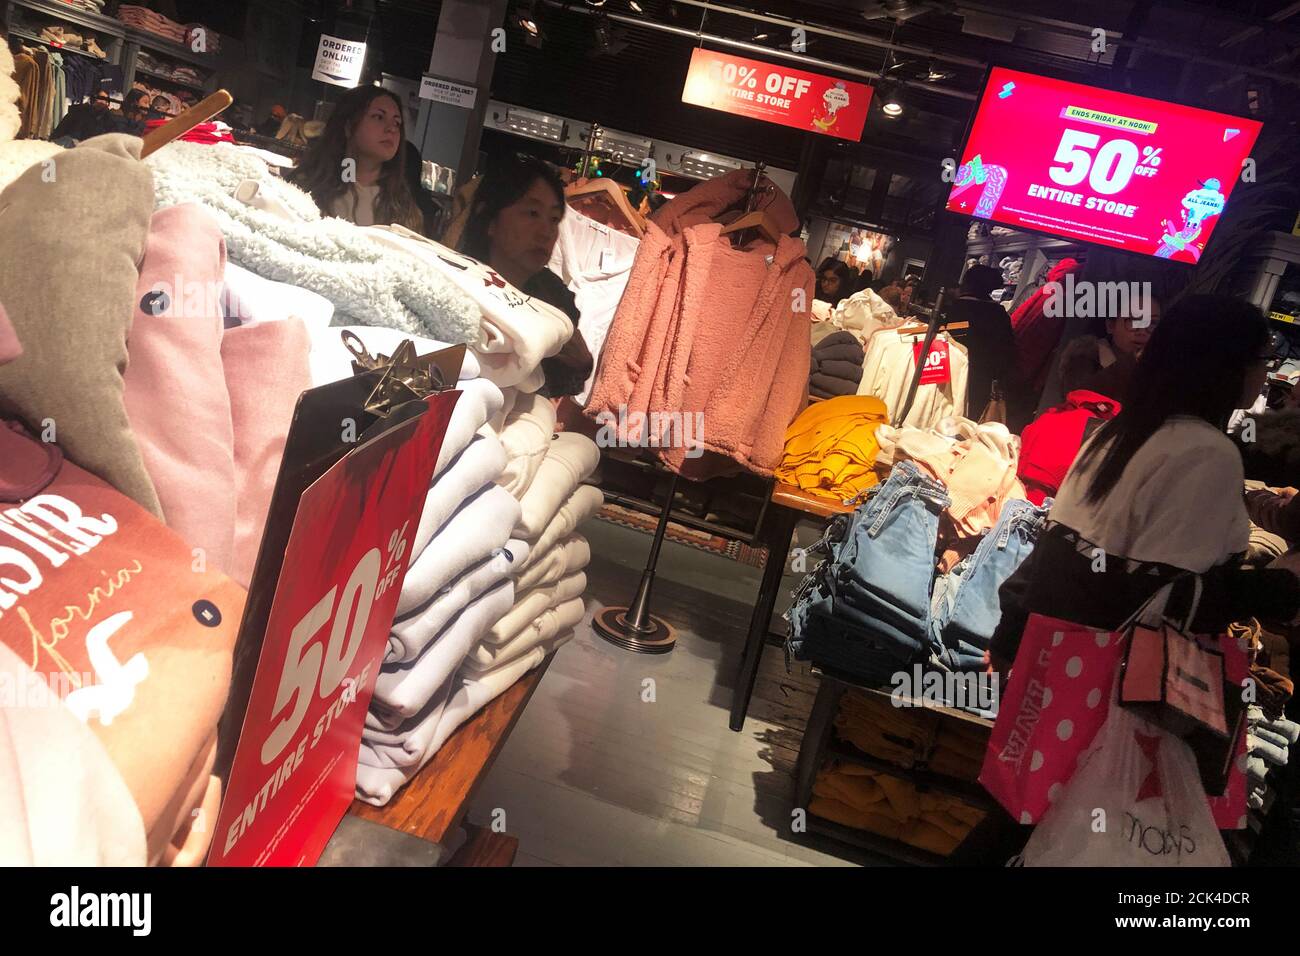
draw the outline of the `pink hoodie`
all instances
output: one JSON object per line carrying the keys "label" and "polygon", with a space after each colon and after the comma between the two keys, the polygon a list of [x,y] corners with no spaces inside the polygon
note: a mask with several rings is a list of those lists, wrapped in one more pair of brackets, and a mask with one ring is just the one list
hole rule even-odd
{"label": "pink hoodie", "polygon": [[[663,448],[659,457],[667,467],[696,479],[738,470],[735,465],[769,476],[780,461],[785,429],[805,405],[810,353],[807,347],[814,278],[803,242],[784,236],[776,247],[762,241],[734,250],[714,217],[743,202],[753,174],[742,170],[699,185],[661,208],[649,225],[606,342],[586,415],[595,418],[602,410],[617,415],[622,404],[631,412],[678,412],[693,423],[703,414],[702,434],[690,433],[706,454],[688,458],[686,447]],[[799,221],[787,196],[775,189],[763,208],[783,232],[795,231]],[[802,290],[803,312],[795,312],[796,290]]]}

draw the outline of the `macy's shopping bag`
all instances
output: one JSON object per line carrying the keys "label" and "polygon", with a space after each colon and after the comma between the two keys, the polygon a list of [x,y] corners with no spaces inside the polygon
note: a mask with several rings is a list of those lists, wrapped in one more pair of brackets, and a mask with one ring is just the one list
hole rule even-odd
{"label": "macy's shopping bag", "polygon": [[1121,653],[1120,635],[1033,613],[1029,617],[991,735],[979,781],[1018,822],[1025,824],[1038,823],[1063,784],[1072,776],[1079,756],[1091,743],[1106,719],[1108,700]]}
{"label": "macy's shopping bag", "polygon": [[1150,866],[1225,867],[1231,863],[1202,788],[1195,756],[1186,742],[1114,702],[1111,694],[1107,721],[1080,759],[1078,770],[1032,834],[1019,859],[1026,866]]}

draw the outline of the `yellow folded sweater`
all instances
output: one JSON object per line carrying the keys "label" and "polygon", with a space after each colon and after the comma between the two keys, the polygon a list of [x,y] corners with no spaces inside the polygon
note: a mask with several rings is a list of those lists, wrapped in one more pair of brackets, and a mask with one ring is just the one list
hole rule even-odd
{"label": "yellow folded sweater", "polygon": [[787,429],[784,459],[776,471],[776,478],[819,497],[842,500],[854,497],[879,482],[873,467],[879,448],[873,433],[887,418],[887,410],[883,402],[873,396],[852,395],[838,397],[810,405]]}

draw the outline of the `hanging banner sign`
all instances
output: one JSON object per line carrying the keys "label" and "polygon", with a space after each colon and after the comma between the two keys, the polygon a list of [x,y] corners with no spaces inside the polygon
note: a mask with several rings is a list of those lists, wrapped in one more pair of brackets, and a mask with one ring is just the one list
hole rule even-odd
{"label": "hanging banner sign", "polygon": [[873,87],[788,67],[740,57],[728,53],[697,48],[693,53],[682,95],[683,102],[815,133],[855,141],[860,140],[867,118]]}
{"label": "hanging banner sign", "polygon": [[423,76],[419,94],[422,99],[426,99],[467,109],[472,109],[476,100],[477,89],[472,86],[468,86],[429,76]]}
{"label": "hanging banner sign", "polygon": [[315,64],[312,75],[313,79],[339,86],[350,88],[356,87],[359,83],[366,54],[366,43],[362,41],[353,41],[322,34]]}

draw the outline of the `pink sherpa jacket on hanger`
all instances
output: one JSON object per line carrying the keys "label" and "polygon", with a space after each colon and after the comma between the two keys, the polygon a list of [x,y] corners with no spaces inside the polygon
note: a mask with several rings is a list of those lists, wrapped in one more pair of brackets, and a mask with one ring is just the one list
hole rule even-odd
{"label": "pink sherpa jacket on hanger", "polygon": [[[760,240],[735,250],[714,217],[743,204],[753,176],[752,171],[740,170],[692,188],[660,209],[649,224],[605,346],[586,414],[594,419],[603,411],[617,416],[625,404],[629,412],[682,414],[683,434],[659,456],[665,465],[685,475],[702,478],[737,470],[737,465],[769,476],[780,460],[785,428],[805,406],[809,362],[809,312],[795,312],[799,297],[807,308],[812,307],[814,278],[802,241],[786,237],[776,247]],[[794,232],[800,222],[787,196],[774,187],[757,202],[783,232]],[[684,436],[698,443],[702,457],[680,443]],[[636,443],[647,437],[630,427],[627,439]],[[703,413],[702,432],[695,425]]]}

